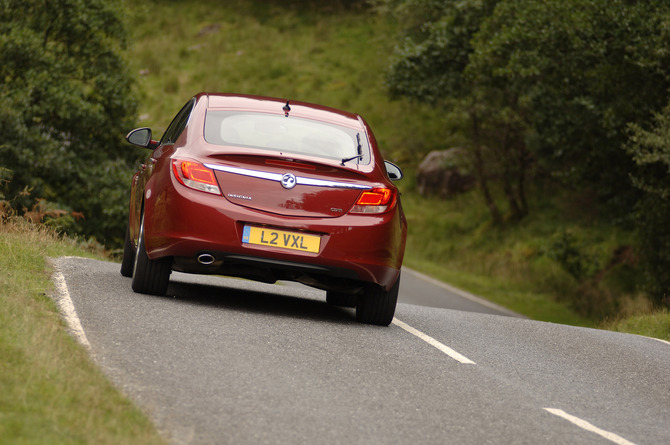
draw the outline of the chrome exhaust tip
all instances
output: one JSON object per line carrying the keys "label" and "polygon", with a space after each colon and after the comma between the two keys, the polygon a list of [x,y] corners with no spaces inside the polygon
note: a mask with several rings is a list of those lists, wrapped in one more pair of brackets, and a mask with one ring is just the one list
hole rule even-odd
{"label": "chrome exhaust tip", "polygon": [[205,253],[198,255],[197,260],[200,264],[205,265],[210,265],[215,261],[215,257],[212,255],[208,253]]}

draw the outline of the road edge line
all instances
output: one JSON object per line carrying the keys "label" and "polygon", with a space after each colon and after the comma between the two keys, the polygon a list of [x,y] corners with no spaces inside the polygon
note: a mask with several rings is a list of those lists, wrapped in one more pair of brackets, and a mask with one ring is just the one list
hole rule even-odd
{"label": "road edge line", "polygon": [[656,337],[643,336],[650,339],[655,340],[659,342],[665,343],[666,345],[670,345],[670,341],[668,341],[663,339],[655,338]]}
{"label": "road edge line", "polygon": [[61,259],[47,258],[47,260],[53,269],[52,279],[55,285],[57,294],[53,298],[60,310],[62,316],[68,326],[70,332],[81,345],[90,350],[91,346],[87,338],[77,314],[68,290],[66,282],[58,261]]}

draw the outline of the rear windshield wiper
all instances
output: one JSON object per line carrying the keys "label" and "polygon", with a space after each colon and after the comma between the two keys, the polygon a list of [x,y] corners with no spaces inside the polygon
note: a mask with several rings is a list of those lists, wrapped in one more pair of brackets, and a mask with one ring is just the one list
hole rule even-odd
{"label": "rear windshield wiper", "polygon": [[357,159],[361,160],[363,159],[361,142],[360,141],[360,133],[357,133],[356,140],[357,138],[357,151],[358,155],[349,158],[345,158],[341,160],[341,165],[343,165],[347,162]]}
{"label": "rear windshield wiper", "polygon": [[342,159],[341,164],[342,165],[343,165],[347,162],[357,159],[361,159],[364,157],[361,155],[356,155],[358,156],[349,157],[351,158],[346,158]]}

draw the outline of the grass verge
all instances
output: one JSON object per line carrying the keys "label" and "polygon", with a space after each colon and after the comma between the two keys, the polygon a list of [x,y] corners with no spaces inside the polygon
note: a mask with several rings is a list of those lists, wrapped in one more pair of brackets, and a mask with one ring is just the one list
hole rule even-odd
{"label": "grass verge", "polygon": [[47,293],[54,291],[46,258],[68,255],[99,257],[78,247],[75,242],[62,239],[47,229],[23,223],[10,223],[0,225],[0,342],[0,442],[16,444],[85,443],[108,444],[131,443],[156,444],[164,442],[146,416],[113,387],[87,354],[68,333],[55,304]]}
{"label": "grass verge", "polygon": [[636,315],[605,323],[602,328],[619,332],[632,333],[665,340],[670,342],[670,311],[667,309],[661,309],[645,314]]}
{"label": "grass verge", "polygon": [[408,190],[403,193],[403,204],[408,217],[409,230],[405,264],[411,267],[533,319],[557,323],[615,330],[670,340],[670,317],[667,310],[654,308],[646,298],[637,291],[638,273],[633,255],[628,250],[630,234],[619,231],[584,213],[577,217],[571,209],[564,207],[565,197],[533,203],[537,208],[526,219],[498,227],[492,226],[478,192],[472,192],[446,200],[422,197],[412,190],[411,184],[405,184]]}

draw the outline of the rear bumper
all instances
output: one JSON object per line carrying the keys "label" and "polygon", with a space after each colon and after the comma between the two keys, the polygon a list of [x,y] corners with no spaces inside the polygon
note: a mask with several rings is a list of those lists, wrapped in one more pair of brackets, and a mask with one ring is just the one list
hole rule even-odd
{"label": "rear bumper", "polygon": [[[147,254],[152,259],[174,256],[176,267],[187,272],[226,274],[226,267],[199,268],[194,260],[202,253],[210,253],[224,265],[242,265],[248,269],[284,271],[289,279],[301,274],[375,283],[387,289],[391,288],[397,279],[404,254],[406,231],[406,222],[399,203],[391,212],[379,215],[346,215],[330,218],[311,218],[289,217],[254,210],[229,202],[226,198],[188,189],[176,183],[169,177],[170,183],[156,188],[161,194],[153,193],[149,186],[145,194],[145,234]],[[321,244],[319,253],[301,252],[243,243],[242,238],[245,224],[295,232],[302,232],[320,236]]]}

